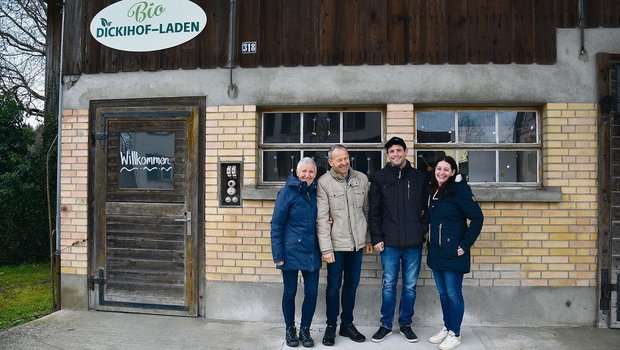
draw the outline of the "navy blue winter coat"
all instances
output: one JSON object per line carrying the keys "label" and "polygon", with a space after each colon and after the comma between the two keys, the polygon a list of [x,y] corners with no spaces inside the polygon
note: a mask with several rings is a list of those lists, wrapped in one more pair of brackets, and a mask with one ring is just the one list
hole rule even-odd
{"label": "navy blue winter coat", "polygon": [[[430,229],[429,234],[427,264],[431,269],[453,271],[465,273],[470,272],[470,249],[479,235],[482,227],[484,218],[480,206],[473,196],[470,186],[463,180],[451,184],[439,198],[433,199],[433,193],[430,194],[428,210],[430,217]],[[460,246],[466,253],[458,257],[457,251]],[[466,223],[469,218],[470,224]]]}
{"label": "navy blue winter coat", "polygon": [[292,172],[287,179],[285,187],[278,192],[271,223],[271,237],[272,253],[274,262],[284,261],[283,265],[277,268],[283,270],[301,270],[314,271],[321,268],[322,263],[316,230],[317,205],[316,196],[316,181],[309,186],[305,182],[298,179]]}

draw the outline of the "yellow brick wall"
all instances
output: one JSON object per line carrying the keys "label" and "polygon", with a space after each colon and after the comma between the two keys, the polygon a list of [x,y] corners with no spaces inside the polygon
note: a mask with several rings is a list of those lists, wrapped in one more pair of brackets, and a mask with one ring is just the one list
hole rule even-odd
{"label": "yellow brick wall", "polygon": [[[597,161],[596,120],[596,104],[548,103],[542,112],[543,170],[543,186],[560,186],[564,195],[561,203],[481,203],[486,219],[482,234],[473,249],[472,273],[467,276],[465,283],[469,285],[496,286],[596,286],[596,241],[597,237],[596,168]],[[207,112],[207,246],[207,279],[235,281],[280,281],[280,277],[272,262],[270,251],[269,223],[274,201],[244,201],[242,209],[218,209],[216,190],[216,167],[218,159],[244,160],[244,180],[246,185],[255,185],[259,118],[254,107],[235,107],[209,108]],[[414,105],[410,104],[387,105],[385,137],[400,136],[411,146],[414,140]],[[364,258],[362,283],[379,283],[380,264],[376,254]],[[243,121],[243,131],[236,131],[234,141],[227,137],[226,125],[229,118]],[[420,285],[432,284],[430,271],[424,266],[420,276]],[[413,159],[413,146],[407,158]],[[255,128],[248,128],[250,118]],[[230,156],[233,149],[237,156]]]}
{"label": "yellow brick wall", "polygon": [[61,255],[61,273],[68,274],[86,275],[88,262],[87,249],[88,205],[87,199],[88,187],[87,181],[88,177],[88,156],[89,136],[88,129],[89,115],[86,109],[68,110],[63,111],[61,139],[61,185],[60,189],[61,201],[60,219]]}
{"label": "yellow brick wall", "polygon": [[[487,286],[596,286],[597,198],[597,153],[596,124],[597,108],[596,104],[550,103],[542,110],[542,140],[543,186],[561,186],[564,200],[558,203],[482,202],[485,219],[483,231],[473,250],[472,273],[466,276],[465,284]],[[207,106],[206,121],[205,211],[206,279],[217,281],[281,282],[281,278],[272,261],[270,249],[270,223],[274,200],[244,200],[242,208],[219,208],[217,193],[217,161],[241,161],[243,165],[243,179],[246,186],[256,185],[258,165],[259,116],[255,106]],[[62,273],[86,274],[87,201],[88,110],[64,111],[62,138],[61,194],[63,206],[68,209],[61,214]],[[410,146],[408,159],[413,160],[414,120],[414,104],[387,105],[385,137],[401,136]],[[364,257],[362,284],[379,284],[380,263],[376,254]],[[430,272],[424,265],[419,284],[433,284]]]}

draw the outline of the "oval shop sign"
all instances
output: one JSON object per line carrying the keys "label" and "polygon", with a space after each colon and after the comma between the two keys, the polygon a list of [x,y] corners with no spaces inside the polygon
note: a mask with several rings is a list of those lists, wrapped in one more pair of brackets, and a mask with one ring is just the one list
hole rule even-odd
{"label": "oval shop sign", "polygon": [[122,51],[141,52],[160,50],[179,45],[188,41],[195,37],[205,28],[207,21],[206,15],[202,8],[189,0],[151,0],[147,1],[131,0],[122,0],[103,9],[95,15],[90,24],[90,32],[96,40],[105,46]]}

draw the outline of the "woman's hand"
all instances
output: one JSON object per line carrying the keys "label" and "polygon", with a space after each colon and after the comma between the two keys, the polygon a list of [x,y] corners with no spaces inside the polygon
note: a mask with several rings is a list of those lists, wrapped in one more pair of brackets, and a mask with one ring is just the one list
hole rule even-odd
{"label": "woman's hand", "polygon": [[373,247],[374,249],[374,251],[379,252],[379,253],[383,251],[384,249],[384,243],[383,241],[378,243]]}
{"label": "woman's hand", "polygon": [[279,261],[275,263],[277,265],[275,266],[280,266],[284,265],[284,261]]}
{"label": "woman's hand", "polygon": [[322,253],[322,257],[325,262],[329,263],[333,263],[335,262],[335,258],[333,252],[327,252],[323,254]]}
{"label": "woman's hand", "polygon": [[464,255],[465,253],[464,249],[459,246],[457,250],[457,255],[460,256]]}

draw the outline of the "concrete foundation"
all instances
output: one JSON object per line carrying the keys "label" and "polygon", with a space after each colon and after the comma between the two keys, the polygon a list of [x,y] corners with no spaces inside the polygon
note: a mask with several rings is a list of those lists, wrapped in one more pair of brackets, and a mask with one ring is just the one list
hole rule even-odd
{"label": "concrete foundation", "polygon": [[[563,326],[594,326],[597,310],[596,287],[489,287],[464,286],[466,309],[463,324],[467,326],[522,327]],[[281,304],[282,284],[245,283],[208,282],[206,288],[205,309],[207,318],[220,320],[266,322],[282,322]],[[369,326],[379,325],[381,298],[381,285],[361,285],[358,289],[354,324]],[[435,286],[418,286],[413,324],[417,326],[436,326],[442,323],[441,310]],[[313,323],[320,324],[325,323],[325,285],[320,285],[318,303]],[[303,295],[303,285],[298,287],[298,315]]]}

